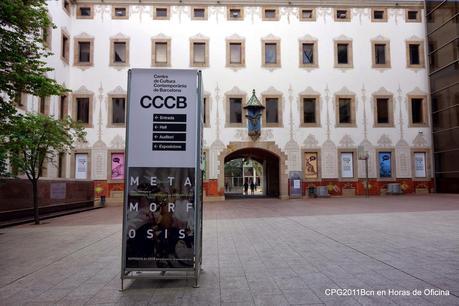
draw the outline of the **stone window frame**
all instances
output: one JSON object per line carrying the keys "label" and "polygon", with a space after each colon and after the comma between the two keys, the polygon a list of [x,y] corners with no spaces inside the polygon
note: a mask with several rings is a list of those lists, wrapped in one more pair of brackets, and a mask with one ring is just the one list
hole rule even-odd
{"label": "stone window frame", "polygon": [[[38,106],[37,113],[49,116],[50,112],[51,98],[50,96],[45,96],[43,97],[37,97],[38,99]],[[43,110],[42,108],[43,106]]]}
{"label": "stone window frame", "polygon": [[[107,128],[124,128],[126,127],[128,103],[127,94],[109,94],[107,95],[108,103],[108,111],[107,124]],[[113,118],[113,113],[112,115],[113,109],[113,98],[124,98],[125,100],[125,122],[123,123],[114,123],[112,122]]]}
{"label": "stone window frame", "polygon": [[75,176],[76,172],[75,170],[76,154],[87,154],[88,165],[87,166],[88,171],[87,172],[87,176],[86,180],[91,180],[92,176],[92,164],[91,149],[76,149],[71,152],[71,178],[76,180]]}
{"label": "stone window frame", "polygon": [[[351,13],[351,8],[334,8],[333,12],[334,14],[334,21],[337,22],[350,22],[352,18]],[[337,17],[338,10],[339,11],[340,11],[343,10],[347,11],[346,17],[345,19],[341,19]]]}
{"label": "stone window frame", "polygon": [[[372,55],[372,68],[391,68],[390,44],[390,40],[373,40],[371,41]],[[385,64],[377,64],[376,61],[376,45],[379,44],[384,44],[385,46]]]}
{"label": "stone window frame", "polygon": [[[281,39],[275,38],[277,39],[263,39],[261,40],[262,48],[262,67],[267,68],[281,68]],[[277,44],[276,45],[276,63],[272,64],[267,64],[265,61],[265,56],[266,44],[271,44],[273,43]]]}
{"label": "stone window frame", "polygon": [[[353,67],[353,40],[334,40],[334,68],[345,68],[352,69]],[[346,64],[339,64],[338,61],[338,44],[348,44],[348,63]]]}
{"label": "stone window frame", "polygon": [[[262,7],[262,21],[278,21],[280,20],[279,7],[269,6],[271,7]],[[275,14],[275,16],[274,18],[266,17],[266,14],[265,14],[267,10],[274,10]]]}
{"label": "stone window frame", "polygon": [[[190,67],[209,67],[209,39],[207,38],[194,38],[190,39]],[[204,43],[205,45],[205,62],[203,63],[195,63],[194,60],[194,43]]]}
{"label": "stone window frame", "polygon": [[[406,58],[407,68],[425,68],[425,59],[424,44],[424,40],[407,40],[406,43]],[[411,64],[410,51],[409,46],[412,45],[418,45],[419,47],[419,64]]]}
{"label": "stone window frame", "polygon": [[[262,103],[265,107],[265,109],[262,113],[262,122],[264,127],[275,128],[282,128],[283,126],[283,110],[282,112],[284,105],[283,96],[280,94],[262,94],[261,99],[262,97]],[[274,98],[278,99],[278,109],[277,107],[278,113],[278,122],[276,123],[268,123],[267,120],[267,110],[266,99],[270,99],[268,98]]]}
{"label": "stone window frame", "polygon": [[[338,180],[341,181],[347,181],[351,182],[359,180],[358,175],[358,161],[357,156],[358,158],[358,153],[356,148],[342,148],[342,147],[337,149],[338,159]],[[343,177],[342,174],[342,169],[341,154],[343,153],[352,153],[353,158],[353,177]]]}
{"label": "stone window frame", "polygon": [[[192,6],[191,9],[191,20],[208,20],[208,7],[206,6]],[[194,13],[195,9],[204,9],[204,17],[196,17]]]}
{"label": "stone window frame", "polygon": [[[125,164],[126,162],[126,154],[124,150],[120,149],[108,149],[107,152],[107,182],[110,183],[123,183],[125,179],[123,176],[123,179],[112,179],[112,166],[111,162],[112,160],[111,158],[112,154],[123,154],[125,159]],[[124,173],[124,177],[126,174],[127,173]]]}
{"label": "stone window frame", "polygon": [[[431,171],[432,167],[431,160],[431,150],[427,148],[411,148],[411,159],[412,179],[415,181],[422,181],[429,180],[432,178]],[[415,174],[415,153],[425,153],[425,162],[426,176],[424,177],[416,177]]]}
{"label": "stone window frame", "polygon": [[[317,16],[316,13],[316,8],[312,7],[300,7],[298,11],[299,15],[299,21],[305,22],[312,21],[316,21]],[[304,18],[302,12],[303,14],[303,10],[311,10],[312,12],[312,17],[310,18]]]}
{"label": "stone window frame", "polygon": [[[63,118],[64,120],[66,116],[69,116],[69,103],[70,95],[68,94],[64,94],[60,96],[59,97],[58,106],[59,110],[59,114],[58,118],[62,120]],[[62,103],[63,102],[65,103]],[[63,106],[65,107],[62,107]]]}
{"label": "stone window frame", "polygon": [[[301,160],[303,177],[303,181],[308,182],[318,182],[322,180],[321,161],[321,149],[317,148],[310,149],[306,148],[305,148],[301,150]],[[305,153],[313,153],[317,154],[317,178],[311,179],[313,178],[305,178],[304,175],[305,163],[305,159],[304,157]]]}
{"label": "stone window frame", "polygon": [[[356,97],[354,94],[342,95],[340,94],[335,96],[335,110],[336,108],[335,117],[335,121],[336,119],[335,126],[337,128],[355,128],[357,127],[356,114],[356,100],[355,102]],[[344,99],[351,99],[351,123],[340,123],[339,120],[339,100],[343,98]]]}
{"label": "stone window frame", "polygon": [[[85,67],[92,67],[94,64],[94,38],[92,38],[74,37],[74,60],[73,64],[74,66]],[[86,63],[86,62],[83,63],[79,62],[79,43],[82,42],[89,42],[90,44],[90,61]]]}
{"label": "stone window frame", "polygon": [[[318,95],[301,95],[299,96],[300,106],[300,127],[307,128],[317,128],[321,127],[320,114],[320,95],[316,94]],[[314,123],[305,123],[304,120],[304,99],[312,99],[310,98],[315,99],[315,105],[316,103],[315,110],[315,116],[316,122]]]}
{"label": "stone window frame", "polygon": [[[226,39],[226,67],[233,68],[244,68],[246,67],[245,54],[245,39],[241,38],[242,39],[236,39],[232,38],[230,39]],[[241,45],[241,63],[239,64],[235,64],[230,62],[231,57],[231,53],[230,44],[232,44],[233,43],[240,43]]]}
{"label": "stone window frame", "polygon": [[[93,4],[87,3],[85,4],[77,4],[76,11],[76,19],[93,19],[94,17],[94,9]],[[81,13],[80,8],[84,8],[86,7],[90,9],[90,16],[82,16]]]}
{"label": "stone window frame", "polygon": [[[246,104],[246,100],[247,98],[245,94],[225,94],[225,105],[226,103],[225,110],[225,127],[228,128],[242,128],[246,126],[247,125],[247,121],[244,112],[244,107]],[[233,98],[241,98],[241,106],[242,118],[241,123],[230,123],[230,99]]]}
{"label": "stone window frame", "polygon": [[[170,20],[170,6],[154,6],[153,9],[153,19],[156,20]],[[167,16],[163,17],[164,16],[158,16],[157,13],[157,9],[166,9],[167,13]]]}
{"label": "stone window frame", "polygon": [[[130,38],[110,38],[110,54],[109,58],[110,62],[109,61],[109,66],[114,67],[124,67],[129,66],[130,58]],[[119,63],[114,61],[115,56],[114,52],[115,50],[115,46],[114,48],[115,43],[121,43],[125,43],[125,48],[126,60],[123,64],[123,62],[119,62]]]}
{"label": "stone window frame", "polygon": [[[48,26],[50,27],[44,28],[42,30],[43,45],[46,49],[51,50],[52,50],[52,36],[53,29],[52,25]],[[48,14],[48,17],[51,21],[51,18]]]}
{"label": "stone window frame", "polygon": [[[61,28],[61,33],[60,52],[60,57],[61,59],[64,63],[69,64],[70,56],[70,35],[66,30],[62,29]],[[67,43],[65,46],[64,43],[64,37],[67,38]],[[64,50],[66,55],[67,56],[63,56]]]}
{"label": "stone window frame", "polygon": [[[372,8],[371,11],[371,22],[379,23],[383,23],[388,21],[388,12],[387,8],[382,8],[383,7],[379,8]],[[375,11],[382,11],[383,13],[383,17],[382,19],[378,19],[374,18],[374,15]]]}
{"label": "stone window frame", "polygon": [[[394,104],[393,95],[388,95],[374,94],[373,97],[373,109],[374,119],[373,128],[391,128],[395,127],[394,118]],[[380,99],[388,99],[388,105],[389,123],[378,123],[377,118],[378,118],[377,109],[377,100]]]}
{"label": "stone window frame", "polygon": [[[66,152],[58,152],[56,156],[57,156],[56,171],[57,169],[57,178],[66,178],[67,170],[67,166],[66,168],[68,155]],[[62,155],[62,164],[60,164],[60,158]]]}
{"label": "stone window frame", "polygon": [[[154,67],[171,67],[171,39],[169,38],[152,38],[151,41],[151,66]],[[156,43],[166,43],[166,62],[164,63],[160,62],[156,62]]]}
{"label": "stone window frame", "polygon": [[18,108],[23,110],[27,110],[27,100],[28,96],[27,93],[21,92],[17,92],[15,95],[14,99],[15,105]]}
{"label": "stone window frame", "polygon": [[[71,12],[71,1],[69,0],[62,0],[62,8],[67,15],[70,16]],[[66,7],[67,5],[68,7],[68,8]]]}
{"label": "stone window frame", "polygon": [[[421,9],[406,8],[405,11],[405,22],[408,23],[420,23],[422,21],[421,10]],[[411,11],[416,11],[417,13],[417,18],[415,19],[410,19],[408,18],[410,10]]]}
{"label": "stone window frame", "polygon": [[[396,170],[396,163],[395,148],[391,147],[387,148],[383,147],[378,147],[375,149],[376,159],[375,157],[376,167],[377,181],[381,181],[392,182],[396,181],[397,177]],[[390,152],[391,154],[391,177],[387,178],[383,177],[380,176],[379,161],[379,154],[383,152]]]}
{"label": "stone window frame", "polygon": [[93,126],[93,101],[94,95],[92,94],[82,94],[74,93],[72,96],[72,116],[71,116],[74,121],[77,121],[77,99],[80,98],[89,98],[89,112],[88,116],[89,118],[88,123],[81,123],[81,125],[85,128],[92,128]]}
{"label": "stone window frame", "polygon": [[[203,122],[203,127],[205,128],[209,128],[210,126],[210,100],[211,98],[210,94],[204,94],[203,97],[203,114],[205,114],[206,122]],[[206,99],[206,103],[204,103],[204,99]],[[204,121],[204,117],[203,115],[203,119]]]}
{"label": "stone window frame", "polygon": [[[117,20],[125,20],[129,19],[129,5],[113,4],[112,5],[112,19]],[[116,16],[115,12],[117,11],[115,10],[120,8],[124,8],[126,12],[125,16]]]}
{"label": "stone window frame", "polygon": [[[318,51],[318,40],[299,39],[299,67],[302,68],[319,68],[318,59],[319,54]],[[313,58],[313,63],[311,64],[304,64],[303,61],[303,44],[313,44],[313,53],[314,51]]]}
{"label": "stone window frame", "polygon": [[[409,118],[408,127],[412,128],[421,127],[428,127],[429,125],[429,117],[427,99],[427,95],[408,95],[407,99],[408,101],[408,114]],[[423,121],[422,123],[413,123],[412,112],[412,99],[423,99],[422,103]]]}
{"label": "stone window frame", "polygon": [[205,155],[206,157],[206,161],[204,170],[206,175],[205,178],[203,176],[203,181],[209,181],[209,153],[210,150],[206,148],[204,148],[202,149],[201,162],[202,160],[202,155]]}
{"label": "stone window frame", "polygon": [[[240,21],[244,20],[245,16],[244,10],[244,6],[239,6],[233,5],[227,7],[227,20],[230,21]],[[231,10],[240,10],[240,16],[236,18],[237,17],[232,17],[231,12]]]}

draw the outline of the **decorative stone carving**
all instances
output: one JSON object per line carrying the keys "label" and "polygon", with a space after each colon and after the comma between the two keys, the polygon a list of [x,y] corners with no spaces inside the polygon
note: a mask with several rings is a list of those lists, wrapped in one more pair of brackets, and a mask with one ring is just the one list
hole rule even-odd
{"label": "decorative stone carving", "polygon": [[234,138],[243,141],[249,141],[249,138],[247,134],[247,130],[245,129],[238,129],[235,131]]}
{"label": "decorative stone carving", "polygon": [[111,18],[111,6],[109,5],[95,5],[95,14],[99,14],[101,16],[101,20],[104,21],[104,18],[106,14]]}
{"label": "decorative stone carving", "polygon": [[171,37],[164,34],[164,33],[160,33],[152,37],[152,39],[156,39],[160,40],[171,39]]}
{"label": "decorative stone carving", "polygon": [[268,89],[262,92],[261,91],[261,95],[277,95],[281,96],[283,93],[280,91],[271,86]]}
{"label": "decorative stone carving", "polygon": [[352,41],[352,38],[349,37],[345,35],[341,34],[340,36],[334,38],[334,41]]}
{"label": "decorative stone carving", "polygon": [[421,88],[416,87],[411,91],[406,94],[409,95],[427,95],[427,92],[420,89]]}
{"label": "decorative stone carving", "polygon": [[417,135],[413,141],[413,146],[418,147],[426,148],[429,147],[428,144],[428,142],[425,137],[423,133],[421,132],[417,134]]}
{"label": "decorative stone carving", "polygon": [[388,9],[388,17],[394,17],[396,25],[397,23],[398,25],[398,19],[401,18],[402,18],[402,22],[405,17],[405,10],[403,9]]}
{"label": "decorative stone carving", "polygon": [[195,35],[191,37],[190,36],[190,40],[208,40],[209,38],[201,33],[199,33]]}
{"label": "decorative stone carving", "polygon": [[395,162],[396,167],[396,171],[397,177],[402,178],[411,178],[410,156],[411,155],[410,148],[408,144],[405,140],[402,139],[397,142],[396,147],[395,153],[396,163]]}
{"label": "decorative stone carving", "polygon": [[237,96],[238,95],[245,96],[248,94],[244,91],[243,91],[236,86],[234,87],[230,90],[226,92],[225,91],[225,95],[233,95]]}
{"label": "decorative stone carving", "polygon": [[221,17],[225,18],[226,12],[225,7],[223,6],[211,6],[213,7],[209,7],[209,16],[207,17],[213,16],[217,17],[216,18],[217,23],[219,23],[219,21],[220,17]]}
{"label": "decorative stone carving", "polygon": [[371,12],[371,9],[367,8],[354,8],[353,10],[352,8],[352,13],[351,15],[355,17],[356,15],[357,17],[358,15],[360,24],[362,24],[362,17],[366,17],[370,16]]}
{"label": "decorative stone carving", "polygon": [[125,142],[124,138],[120,135],[116,135],[112,140],[110,143],[110,148],[113,149],[124,149],[125,147]]}
{"label": "decorative stone carving", "polygon": [[78,89],[75,91],[73,91],[74,94],[81,95],[92,95],[95,93],[89,90],[83,85],[84,86],[82,86]]}
{"label": "decorative stone carving", "polygon": [[127,91],[122,88],[121,86],[117,86],[116,88],[106,94],[110,95],[127,95]]}
{"label": "decorative stone carving", "polygon": [[317,148],[318,146],[318,141],[314,135],[310,134],[306,137],[306,138],[303,143],[303,146],[306,148]]}
{"label": "decorative stone carving", "polygon": [[107,178],[107,150],[106,148],[104,149],[93,149],[92,152],[92,179],[95,180],[106,180]]}
{"label": "decorative stone carving", "polygon": [[343,136],[339,144],[340,144],[340,147],[347,148],[353,148],[355,147],[355,143],[351,136],[347,134]]}
{"label": "decorative stone carving", "polygon": [[293,16],[297,16],[298,12],[298,9],[290,6],[286,7],[282,7],[280,11],[280,16],[286,16],[287,18],[288,23],[290,24],[290,17]]}
{"label": "decorative stone carving", "polygon": [[260,138],[258,139],[261,141],[268,141],[274,139],[274,135],[273,134],[272,129],[262,129]]}
{"label": "decorative stone carving", "polygon": [[[375,178],[377,177],[375,165],[376,165],[376,150],[372,143],[367,140],[365,140],[360,143],[360,146],[364,146],[364,150],[368,152],[369,159],[368,160],[368,168],[369,178]],[[359,160],[358,163],[358,177],[360,178],[364,178],[366,177],[365,168],[365,161],[363,160]]]}
{"label": "decorative stone carving", "polygon": [[322,171],[322,178],[326,179],[329,178],[338,178],[338,164],[337,149],[335,144],[330,140],[328,140],[323,143],[321,150],[322,161],[321,165]]}
{"label": "decorative stone carving", "polygon": [[219,139],[217,139],[212,143],[210,147],[209,158],[208,166],[209,168],[209,174],[208,178],[211,179],[217,179],[219,176],[220,162],[219,158],[218,158],[221,152],[226,148],[223,142]]}
{"label": "decorative stone carving", "polygon": [[281,38],[274,35],[270,33],[271,34],[269,34],[266,36],[262,37],[262,40],[280,40]]}
{"label": "decorative stone carving", "polygon": [[79,141],[75,142],[75,149],[81,149],[79,150],[86,149],[90,149],[90,146],[88,142],[86,141]]}
{"label": "decorative stone carving", "polygon": [[241,36],[236,33],[233,34],[225,38],[228,40],[244,40],[245,38]]}
{"label": "decorative stone carving", "polygon": [[295,140],[291,139],[286,143],[285,150],[286,154],[288,155],[287,164],[287,170],[290,171],[301,171],[301,168],[300,149],[298,144]]}
{"label": "decorative stone carving", "polygon": [[331,8],[317,8],[316,11],[318,17],[321,16],[323,17],[324,23],[327,23],[327,18],[328,16],[332,17],[333,13],[333,9]]}
{"label": "decorative stone carving", "polygon": [[392,147],[392,142],[388,135],[384,134],[382,134],[377,143],[378,143],[378,146],[383,147]]}

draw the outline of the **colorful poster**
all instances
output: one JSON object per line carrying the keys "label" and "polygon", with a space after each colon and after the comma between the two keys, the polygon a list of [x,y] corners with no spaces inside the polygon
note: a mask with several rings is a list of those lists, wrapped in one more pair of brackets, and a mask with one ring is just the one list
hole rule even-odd
{"label": "colorful poster", "polygon": [[88,177],[88,154],[84,153],[85,154],[81,154],[77,153],[76,155],[75,153],[75,178],[78,179],[87,179]]}
{"label": "colorful poster", "polygon": [[304,155],[305,160],[304,169],[304,178],[307,179],[317,179],[318,177],[318,153],[316,152],[305,152]]}
{"label": "colorful poster", "polygon": [[415,172],[415,177],[419,177],[423,178],[426,177],[426,153],[422,152],[417,152],[414,154]]}
{"label": "colorful poster", "polygon": [[341,177],[346,178],[352,178],[354,177],[353,166],[353,153],[351,152],[344,152],[346,153],[341,153]]}
{"label": "colorful poster", "polygon": [[392,165],[391,158],[391,152],[380,152],[378,156],[380,157],[378,158],[379,164],[379,176],[382,178],[388,178],[392,177],[392,170],[391,163]]}
{"label": "colorful poster", "polygon": [[117,180],[124,179],[124,164],[125,160],[124,157],[124,153],[112,153],[111,156],[111,179],[113,180]]}

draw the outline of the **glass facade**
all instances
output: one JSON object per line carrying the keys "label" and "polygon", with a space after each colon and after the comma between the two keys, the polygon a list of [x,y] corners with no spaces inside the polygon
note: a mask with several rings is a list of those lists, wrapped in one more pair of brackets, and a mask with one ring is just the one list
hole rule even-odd
{"label": "glass facade", "polygon": [[426,1],[426,10],[427,30],[431,93],[434,155],[436,188],[438,192],[459,193],[459,68],[459,1]]}

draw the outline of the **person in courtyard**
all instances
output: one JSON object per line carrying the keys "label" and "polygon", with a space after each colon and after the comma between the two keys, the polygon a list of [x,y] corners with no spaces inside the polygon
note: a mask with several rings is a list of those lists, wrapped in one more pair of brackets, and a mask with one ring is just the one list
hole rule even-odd
{"label": "person in courtyard", "polygon": [[254,195],[255,187],[255,185],[253,181],[250,183],[251,196],[252,195]]}
{"label": "person in courtyard", "polygon": [[245,181],[244,186],[244,194],[248,195],[248,191],[249,185],[247,181]]}

